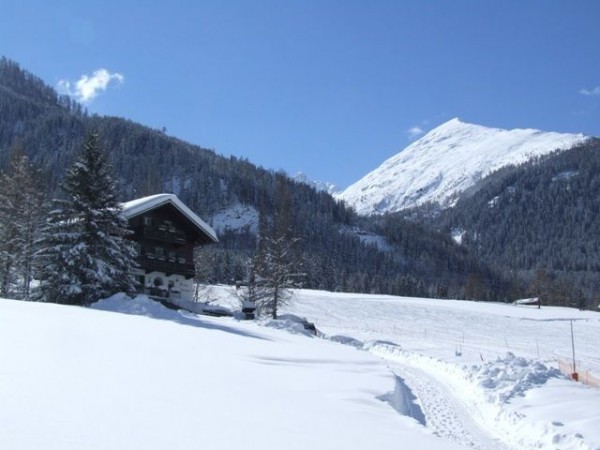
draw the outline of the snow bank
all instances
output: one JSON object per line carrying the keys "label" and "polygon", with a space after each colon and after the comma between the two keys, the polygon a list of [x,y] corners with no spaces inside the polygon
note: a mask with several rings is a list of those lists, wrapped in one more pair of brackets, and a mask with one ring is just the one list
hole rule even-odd
{"label": "snow bank", "polygon": [[379,398],[382,400],[390,404],[399,414],[413,418],[422,425],[426,426],[426,418],[418,402],[417,398],[413,393],[410,388],[401,377],[397,376],[395,378],[395,390]]}
{"label": "snow bank", "polygon": [[269,319],[259,322],[264,326],[272,328],[281,330],[285,330],[291,333],[304,335],[308,337],[314,337],[315,333],[306,329],[307,320],[291,314],[285,314],[280,316],[276,319]]}
{"label": "snow bank", "polygon": [[126,314],[166,319],[172,319],[176,318],[180,315],[175,311],[170,310],[166,308],[158,302],[152,300],[146,296],[141,295],[134,298],[128,297],[127,295],[120,293],[92,304],[92,309],[115,312]]}
{"label": "snow bank", "polygon": [[565,378],[557,368],[550,368],[541,362],[516,356],[509,352],[505,357],[498,357],[496,360],[484,363],[481,367],[474,367],[468,378],[483,388],[488,393],[487,400],[492,403],[506,403],[512,398],[518,395],[523,397],[529,389],[538,387],[544,384],[551,378]]}
{"label": "snow bank", "polygon": [[[482,389],[484,397],[490,404],[496,406],[495,427],[508,436],[510,441],[523,448],[589,449],[600,450],[600,422],[597,411],[594,415],[594,404],[600,400],[600,392],[589,389],[570,381],[555,368],[547,366],[541,362],[520,357],[509,353],[504,357],[488,362],[468,373],[467,379],[475,383]],[[575,399],[579,400],[578,405],[574,408],[576,404]]]}

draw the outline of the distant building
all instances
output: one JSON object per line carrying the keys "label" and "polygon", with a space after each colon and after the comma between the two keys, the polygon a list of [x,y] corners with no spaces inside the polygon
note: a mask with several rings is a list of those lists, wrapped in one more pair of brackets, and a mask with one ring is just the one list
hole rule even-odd
{"label": "distant building", "polygon": [[139,267],[136,271],[136,277],[143,292],[151,296],[167,299],[192,301],[194,292],[193,278],[195,273],[193,256],[195,247],[218,242],[216,234],[212,228],[201,219],[173,194],[159,194],[130,201],[122,205],[124,217],[128,220],[130,229],[135,233],[129,238],[135,241],[138,255],[137,261]]}

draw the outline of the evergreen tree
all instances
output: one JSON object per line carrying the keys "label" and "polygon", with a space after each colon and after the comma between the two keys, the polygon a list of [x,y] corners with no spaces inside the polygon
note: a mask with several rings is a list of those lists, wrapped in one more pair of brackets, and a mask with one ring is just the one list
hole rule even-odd
{"label": "evergreen tree", "polygon": [[33,276],[33,265],[36,248],[35,243],[41,228],[44,215],[45,197],[42,190],[40,171],[34,168],[23,154],[21,149],[17,149],[12,158],[8,172],[0,174],[0,295],[4,297],[12,297],[20,299],[29,299],[30,287]]}
{"label": "evergreen tree", "polygon": [[62,187],[66,195],[65,199],[55,200],[56,207],[51,212],[42,239],[42,257],[44,264],[41,273],[40,300],[59,303],[85,305],[118,292],[132,293],[135,286],[133,273],[135,250],[126,237],[129,233],[126,220],[121,216],[121,208],[117,201],[116,186],[105,153],[100,147],[98,134],[92,133],[88,137],[80,156],[66,174]]}

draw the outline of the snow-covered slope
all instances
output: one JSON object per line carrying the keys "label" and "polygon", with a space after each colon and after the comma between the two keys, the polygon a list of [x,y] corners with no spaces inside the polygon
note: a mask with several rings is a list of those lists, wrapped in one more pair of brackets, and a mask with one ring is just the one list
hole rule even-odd
{"label": "snow-covered slope", "polygon": [[568,149],[590,138],[580,134],[566,134],[528,129],[503,130],[465,123],[455,118],[436,128],[388,160],[337,196],[363,214],[394,212],[428,202],[434,202],[443,207],[452,206],[459,194],[493,171],[510,164],[518,164],[558,149]]}
{"label": "snow-covered slope", "polygon": [[211,225],[218,234],[222,234],[226,231],[241,232],[248,231],[256,235],[258,231],[259,213],[253,206],[237,203],[219,211],[211,218]]}

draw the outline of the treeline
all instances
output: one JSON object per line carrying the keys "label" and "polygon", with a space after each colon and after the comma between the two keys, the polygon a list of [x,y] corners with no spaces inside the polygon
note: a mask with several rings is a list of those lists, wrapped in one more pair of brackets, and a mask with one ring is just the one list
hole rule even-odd
{"label": "treeline", "polygon": [[[474,277],[482,281],[478,292],[484,299],[507,299],[509,294],[501,277],[481,265],[462,248],[432,229],[417,227],[401,218],[362,218],[326,193],[290,179],[284,174],[264,169],[240,158],[220,156],[214,152],[169,136],[161,130],[155,130],[121,118],[91,115],[69,99],[58,95],[36,77],[21,69],[16,63],[2,58],[0,65],[0,170],[6,170],[11,155],[19,147],[33,165],[43,169],[47,192],[52,196],[60,196],[59,181],[81,147],[85,136],[92,131],[98,133],[117,178],[118,190],[122,201],[162,192],[173,192],[209,223],[215,213],[239,203],[252,206],[263,215],[272,216],[276,204],[277,186],[283,182],[288,187],[293,235],[299,238],[298,253],[306,273],[305,287],[332,290],[462,298],[469,295],[468,281]],[[256,250],[256,236],[246,230],[225,232],[220,237],[221,243],[206,251],[204,257],[212,262],[206,276],[212,281],[229,283],[244,277],[248,261]],[[362,233],[377,234],[386,245],[379,246],[363,239]]]}

